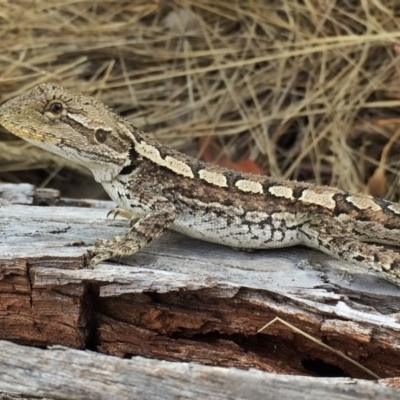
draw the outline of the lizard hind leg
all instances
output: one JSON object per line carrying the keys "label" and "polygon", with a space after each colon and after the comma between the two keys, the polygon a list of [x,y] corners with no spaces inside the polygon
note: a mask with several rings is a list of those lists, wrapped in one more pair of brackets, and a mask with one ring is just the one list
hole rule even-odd
{"label": "lizard hind leg", "polygon": [[370,270],[384,278],[398,284],[400,283],[400,254],[392,250],[367,243],[362,242],[353,235],[351,226],[346,225],[339,221],[323,216],[318,217],[306,222],[299,228],[299,234],[303,244],[309,247],[315,248],[336,258],[345,260],[351,263],[355,263],[363,267],[368,271]]}

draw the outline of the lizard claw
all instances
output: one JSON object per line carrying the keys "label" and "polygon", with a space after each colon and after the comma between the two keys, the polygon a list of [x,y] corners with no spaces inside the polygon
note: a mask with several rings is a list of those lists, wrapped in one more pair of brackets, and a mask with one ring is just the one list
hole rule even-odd
{"label": "lizard claw", "polygon": [[118,216],[120,216],[127,219],[131,219],[132,217],[132,213],[123,208],[119,206],[117,206],[108,212],[107,217],[107,218],[111,217],[114,219]]}
{"label": "lizard claw", "polygon": [[110,258],[113,255],[109,253],[111,252],[107,252],[103,253],[100,253],[92,257],[89,264],[89,269],[94,269],[97,264]]}
{"label": "lizard claw", "polygon": [[96,265],[103,261],[107,260],[113,257],[113,252],[111,248],[106,245],[109,241],[102,239],[97,239],[96,244],[88,249],[89,259],[90,257],[89,269],[94,269]]}

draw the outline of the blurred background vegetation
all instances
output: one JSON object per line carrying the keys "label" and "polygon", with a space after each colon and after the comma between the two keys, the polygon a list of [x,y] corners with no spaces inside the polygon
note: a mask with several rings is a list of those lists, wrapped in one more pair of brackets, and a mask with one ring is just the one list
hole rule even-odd
{"label": "blurred background vegetation", "polygon": [[[363,192],[398,201],[400,192],[399,178],[400,162],[400,2],[383,0],[229,0],[142,0],[123,1],[91,0],[0,0],[0,103],[5,101],[40,83],[53,82],[98,98],[124,116],[136,126],[152,134],[161,141],[183,152],[226,167],[291,179],[311,181]],[[61,188],[63,196],[104,198],[104,192],[83,169],[15,138],[3,129],[0,133],[0,182],[31,182],[40,187]]]}

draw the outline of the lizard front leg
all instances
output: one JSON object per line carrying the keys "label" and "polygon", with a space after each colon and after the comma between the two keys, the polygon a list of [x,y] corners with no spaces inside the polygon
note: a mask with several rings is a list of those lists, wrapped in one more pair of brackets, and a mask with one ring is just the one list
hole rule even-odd
{"label": "lizard front leg", "polygon": [[[102,261],[118,256],[126,256],[131,255],[138,251],[149,243],[157,238],[174,222],[176,213],[174,205],[165,198],[161,196],[139,188],[135,192],[135,196],[130,205],[132,213],[135,216],[131,218],[131,227],[125,235],[120,237],[116,237],[111,240],[98,239],[94,247],[89,250],[93,256],[90,262],[90,267],[92,268]],[[136,214],[143,215],[141,218],[137,219]]]}

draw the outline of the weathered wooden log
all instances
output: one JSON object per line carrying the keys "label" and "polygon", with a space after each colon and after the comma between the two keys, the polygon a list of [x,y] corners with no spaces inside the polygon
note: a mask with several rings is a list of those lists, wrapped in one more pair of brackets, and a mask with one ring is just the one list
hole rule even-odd
{"label": "weathered wooden log", "polygon": [[370,382],[347,379],[321,379],[299,376],[278,375],[255,370],[246,371],[233,368],[228,369],[201,365],[192,363],[158,361],[138,357],[128,360],[98,354],[57,347],[46,350],[27,347],[0,341],[0,399],[5,391],[10,400],[13,393],[24,398],[40,397],[62,399],[111,399],[115,400],[130,399],[161,399],[165,400],[174,399],[244,399],[248,400],[271,399],[319,400],[322,398],[340,400],[369,400],[394,399],[398,397],[399,390]]}
{"label": "weathered wooden log", "polygon": [[[125,357],[136,355],[171,361],[191,361],[209,365],[259,369],[272,372],[320,376],[349,376],[355,378],[369,378],[368,374],[350,362],[278,322],[261,333],[256,332],[266,323],[278,316],[357,361],[382,378],[400,376],[400,325],[399,320],[400,290],[397,286],[359,270],[352,270],[352,277],[343,273],[344,264],[318,252],[303,248],[297,248],[246,253],[192,239],[170,232],[134,256],[102,264],[93,270],[87,269],[87,249],[98,237],[107,238],[123,233],[130,223],[123,219],[106,220],[106,209],[67,207],[44,207],[21,205],[0,206],[0,339],[38,346],[61,344],[79,349],[92,349],[103,353]],[[100,203],[111,208],[112,203]]]}

